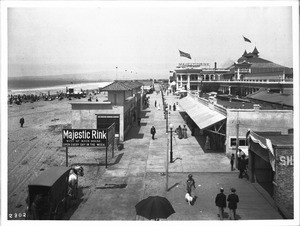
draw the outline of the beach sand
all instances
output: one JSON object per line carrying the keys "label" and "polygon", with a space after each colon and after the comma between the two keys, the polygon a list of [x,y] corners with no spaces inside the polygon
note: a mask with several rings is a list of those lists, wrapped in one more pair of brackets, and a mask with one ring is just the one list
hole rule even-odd
{"label": "beach sand", "polygon": [[[7,155],[8,161],[8,214],[24,213],[26,209],[26,201],[28,183],[43,171],[53,166],[66,166],[66,148],[62,146],[62,128],[71,128],[72,118],[71,101],[87,101],[87,98],[67,100],[66,98],[60,101],[56,99],[52,101],[40,101],[32,103],[24,103],[21,105],[8,105],[8,151]],[[85,171],[85,176],[78,179],[82,190],[83,195],[88,195],[90,186],[94,178],[101,170],[105,168],[105,148],[101,150],[94,148],[69,148],[69,165],[77,163],[82,163]],[[19,119],[24,116],[25,122],[23,129],[20,126]],[[99,99],[105,99],[102,94],[97,94]],[[18,220],[23,218],[17,218]]]}

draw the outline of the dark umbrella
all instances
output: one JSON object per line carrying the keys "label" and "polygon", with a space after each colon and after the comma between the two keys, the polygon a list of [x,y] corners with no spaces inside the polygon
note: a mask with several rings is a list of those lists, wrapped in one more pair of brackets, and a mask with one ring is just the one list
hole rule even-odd
{"label": "dark umbrella", "polygon": [[146,218],[150,220],[152,219],[167,218],[172,214],[176,212],[175,211],[170,203],[165,197],[155,196],[149,196],[148,198],[144,199],[137,204],[135,205],[137,215],[139,215]]}

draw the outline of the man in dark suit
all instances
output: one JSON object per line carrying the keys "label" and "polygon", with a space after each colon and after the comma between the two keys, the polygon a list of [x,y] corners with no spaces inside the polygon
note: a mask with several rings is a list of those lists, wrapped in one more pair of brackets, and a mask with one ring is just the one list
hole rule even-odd
{"label": "man in dark suit", "polygon": [[224,220],[223,219],[224,208],[226,208],[226,195],[224,193],[224,189],[222,188],[220,188],[220,193],[218,194],[217,195],[215,199],[215,203],[219,210],[219,214],[220,220]]}
{"label": "man in dark suit", "polygon": [[24,118],[22,117],[20,120],[21,127],[23,127],[23,126],[25,122]]}
{"label": "man in dark suit", "polygon": [[228,219],[233,220],[237,219],[236,218],[236,214],[237,204],[239,202],[239,198],[238,195],[235,194],[236,190],[235,188],[231,188],[231,192],[232,192],[230,195],[229,194],[227,199],[228,203],[228,207],[230,210],[230,218]]}
{"label": "man in dark suit", "polygon": [[152,135],[152,139],[154,140],[156,138],[154,138],[156,131],[155,127],[153,126],[152,125],[151,131],[150,131]]}

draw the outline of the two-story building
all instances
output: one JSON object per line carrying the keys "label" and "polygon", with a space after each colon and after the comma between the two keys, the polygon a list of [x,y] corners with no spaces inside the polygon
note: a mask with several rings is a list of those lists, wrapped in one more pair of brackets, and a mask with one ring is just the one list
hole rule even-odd
{"label": "two-story building", "polygon": [[198,91],[198,92],[203,89],[202,85],[202,81],[216,81],[221,79],[224,73],[228,73],[230,69],[227,69],[217,68],[217,63],[215,63],[215,67],[214,68],[210,68],[210,64],[208,63],[180,63],[176,68],[174,71],[173,76],[175,76],[177,85],[176,88],[178,90],[182,88],[188,90],[194,91]]}
{"label": "two-story building", "polygon": [[262,58],[259,56],[259,52],[255,46],[254,51],[247,53],[246,49],[240,58],[234,64],[227,68],[229,71],[223,75],[223,80],[240,81],[251,81],[264,82],[293,81],[293,72],[292,68],[290,68],[283,66]]}

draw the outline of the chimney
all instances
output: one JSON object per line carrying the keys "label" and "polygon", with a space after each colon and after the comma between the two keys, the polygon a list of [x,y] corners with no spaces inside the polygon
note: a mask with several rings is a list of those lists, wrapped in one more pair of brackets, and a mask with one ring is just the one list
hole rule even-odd
{"label": "chimney", "polygon": [[214,68],[216,71],[217,67],[217,62],[215,62],[214,64],[215,66]]}

